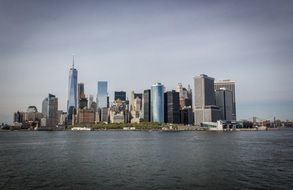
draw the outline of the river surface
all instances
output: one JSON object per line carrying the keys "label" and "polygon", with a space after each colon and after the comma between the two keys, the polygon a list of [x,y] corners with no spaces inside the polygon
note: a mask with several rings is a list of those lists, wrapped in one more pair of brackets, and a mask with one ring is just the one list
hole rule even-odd
{"label": "river surface", "polygon": [[22,132],[0,132],[0,189],[135,189],[293,189],[293,130],[282,131],[244,132],[190,132],[126,131],[70,131],[48,132],[42,131]]}

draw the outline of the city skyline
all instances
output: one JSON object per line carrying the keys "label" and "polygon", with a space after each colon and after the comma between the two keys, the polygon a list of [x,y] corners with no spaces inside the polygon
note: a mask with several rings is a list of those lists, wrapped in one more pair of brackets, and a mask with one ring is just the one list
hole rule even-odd
{"label": "city skyline", "polygon": [[[0,35],[0,86],[2,90],[0,104],[0,122],[11,122],[13,113],[18,110],[24,110],[31,105],[35,105],[40,111],[43,98],[49,93],[57,95],[60,109],[66,110],[68,91],[68,72],[72,61],[71,54],[75,53],[75,66],[78,71],[78,83],[84,83],[86,96],[90,94],[96,97],[96,86],[98,80],[108,80],[109,99],[113,101],[114,91],[126,91],[128,99],[132,90],[142,93],[144,89],[148,89],[156,82],[162,82],[168,91],[175,89],[178,83],[193,85],[193,77],[203,73],[213,77],[217,80],[230,79],[236,82],[237,119],[245,119],[255,116],[266,119],[270,119],[274,116],[281,119],[293,120],[293,91],[291,75],[293,68],[292,36],[293,30],[293,3],[289,1],[277,2],[273,1],[243,2],[224,1],[223,3],[215,3],[200,1],[187,1],[183,3],[176,1],[149,1],[133,2],[127,1],[123,3],[114,1],[81,3],[75,1],[52,3],[32,1],[16,1],[13,5],[8,1],[1,1],[0,12],[0,22],[3,30]],[[64,11],[65,6],[69,11]]]}

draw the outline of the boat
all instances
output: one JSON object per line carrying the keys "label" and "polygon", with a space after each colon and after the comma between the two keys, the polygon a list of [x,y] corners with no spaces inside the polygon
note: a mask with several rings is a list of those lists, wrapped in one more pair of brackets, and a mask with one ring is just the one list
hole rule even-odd
{"label": "boat", "polygon": [[86,127],[74,127],[70,129],[73,131],[90,131],[93,129]]}

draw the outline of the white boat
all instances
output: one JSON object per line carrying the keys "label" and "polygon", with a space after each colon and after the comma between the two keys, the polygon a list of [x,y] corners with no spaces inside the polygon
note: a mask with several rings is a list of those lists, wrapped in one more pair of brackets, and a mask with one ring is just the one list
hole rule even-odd
{"label": "white boat", "polygon": [[92,128],[84,127],[74,127],[70,129],[73,131],[90,131],[91,129]]}

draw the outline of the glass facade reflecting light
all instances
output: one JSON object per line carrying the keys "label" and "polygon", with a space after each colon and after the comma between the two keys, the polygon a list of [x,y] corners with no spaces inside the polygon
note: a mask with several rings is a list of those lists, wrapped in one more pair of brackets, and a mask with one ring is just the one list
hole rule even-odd
{"label": "glass facade reflecting light", "polygon": [[151,118],[153,122],[163,123],[164,121],[164,87],[161,83],[157,83],[153,85],[152,84],[151,91]]}
{"label": "glass facade reflecting light", "polygon": [[68,124],[71,124],[72,119],[72,115],[74,111],[74,107],[75,109],[77,106],[77,82],[78,72],[74,67],[74,61],[73,59],[73,63],[72,67],[69,72],[69,77],[68,94],[67,108],[68,118]]}
{"label": "glass facade reflecting light", "polygon": [[108,107],[108,85],[107,81],[98,81],[97,86],[97,108],[104,108]]}

